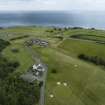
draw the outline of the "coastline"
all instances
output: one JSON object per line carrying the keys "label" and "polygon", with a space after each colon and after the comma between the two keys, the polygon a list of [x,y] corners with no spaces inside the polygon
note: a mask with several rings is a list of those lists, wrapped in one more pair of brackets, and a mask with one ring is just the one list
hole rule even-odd
{"label": "coastline", "polygon": [[104,18],[105,16],[104,12],[100,13],[92,12],[88,11],[90,12],[77,12],[69,11],[71,12],[63,11],[31,11],[25,12],[22,11],[18,12],[20,11],[16,11],[12,12],[9,11],[5,12],[0,12],[0,26],[4,28],[13,27],[19,27],[23,26],[22,27],[28,26],[32,27],[30,26],[47,27],[57,27],[61,28],[68,27],[82,27],[88,29],[93,28],[101,30],[105,30]]}
{"label": "coastline", "polygon": [[52,25],[48,26],[49,25],[15,25],[13,26],[0,26],[0,30],[11,28],[20,28],[29,27],[33,27],[46,28],[55,28],[66,29],[64,28],[69,29],[74,29],[74,30],[78,29],[82,29],[91,30],[98,30],[102,31],[100,30],[105,31],[105,28],[101,28],[89,27],[85,27],[71,26],[58,26],[54,25],[56,26]]}

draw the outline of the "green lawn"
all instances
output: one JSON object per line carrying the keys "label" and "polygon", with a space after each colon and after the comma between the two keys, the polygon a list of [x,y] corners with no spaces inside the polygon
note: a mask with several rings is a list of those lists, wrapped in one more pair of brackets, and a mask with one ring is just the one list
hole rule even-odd
{"label": "green lawn", "polygon": [[[32,59],[31,55],[28,51],[26,47],[22,44],[18,43],[12,43],[10,46],[5,49],[3,53],[8,59],[18,61],[20,63],[20,67],[15,71],[18,72],[22,73],[28,70],[30,66],[33,66],[31,65],[35,63]],[[12,52],[12,49],[15,48],[19,50],[20,51],[16,53]]]}
{"label": "green lawn", "polygon": [[[67,104],[80,105],[86,105],[84,104],[91,105],[103,104],[105,103],[104,98],[105,92],[101,92],[104,91],[105,91],[105,88],[103,88],[105,85],[105,71],[91,64],[88,64],[75,58],[73,58],[60,52],[50,48],[44,49],[35,48],[35,51],[36,49],[41,56],[42,54],[42,58],[48,65],[49,69],[48,73],[48,77],[46,93],[46,105],[63,105]],[[59,81],[64,82],[66,81],[68,83],[68,87],[64,87],[63,85],[59,86],[58,87],[56,83]],[[57,74],[52,74],[51,71],[52,69],[56,69],[58,71]],[[49,98],[50,94],[54,94],[54,99]],[[75,65],[78,65],[78,67],[75,67]]]}
{"label": "green lawn", "polygon": [[105,30],[97,30],[83,29],[71,29],[69,30],[64,32],[65,35],[69,36],[73,35],[82,34],[87,35],[85,34],[91,35],[104,36],[105,36]]}
{"label": "green lawn", "polygon": [[64,52],[65,52],[70,55],[77,56],[78,56],[78,55],[83,53],[84,54],[95,56],[97,55],[98,56],[103,58],[104,56],[105,58],[105,45],[103,44],[99,44],[94,42],[81,40],[69,39],[65,40],[57,47],[59,48]]}
{"label": "green lawn", "polygon": [[[49,41],[49,47],[45,48],[40,47],[38,46],[34,46],[32,47],[34,51],[38,53],[43,61],[48,65],[48,72],[46,88],[46,105],[105,105],[105,99],[104,101],[105,93],[105,68],[99,67],[94,65],[90,63],[88,63],[78,59],[77,56],[82,53],[93,56],[97,55],[97,56],[105,58],[105,45],[99,44],[92,41],[88,41],[71,39],[67,39],[60,41],[58,38],[52,37],[61,33],[56,32],[52,33],[45,31],[47,30],[51,30],[47,27],[15,27],[17,28],[13,28],[2,30],[0,33],[4,33],[4,37],[0,34],[1,39],[2,38],[7,39],[24,35],[29,35],[29,38],[12,41],[11,40],[11,45],[6,48],[3,52],[4,56],[5,56],[9,59],[19,61],[21,65],[20,66],[16,71],[22,73],[28,70],[29,67],[34,63],[30,54],[27,49],[24,45],[24,41],[29,39],[32,38],[39,38],[44,39]],[[76,30],[70,29],[71,30],[63,31],[62,35],[65,37],[69,37],[71,35],[79,34],[83,34],[85,33],[93,36],[98,34],[98,36],[100,35],[105,36],[105,31],[98,30],[94,30],[80,29]],[[19,49],[19,53],[13,53],[10,49],[15,48]],[[67,82],[68,86],[67,87],[63,85],[63,81],[64,82]],[[56,82],[61,82],[62,84],[59,86],[57,86]],[[5,33],[9,33],[8,38],[6,38]],[[57,73],[52,73],[52,69],[57,71]],[[53,93],[54,97],[55,98],[50,98],[51,93],[52,95]]]}

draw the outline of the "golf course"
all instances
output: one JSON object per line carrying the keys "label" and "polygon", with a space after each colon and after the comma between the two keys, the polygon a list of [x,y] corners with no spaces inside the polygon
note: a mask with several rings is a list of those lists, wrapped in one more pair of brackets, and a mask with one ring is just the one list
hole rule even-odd
{"label": "golf course", "polygon": [[[31,67],[36,63],[32,58],[32,56],[25,45],[26,42],[31,40],[34,39],[39,39],[48,42],[48,46],[41,46],[37,44],[32,44],[31,46],[34,52],[38,54],[42,61],[47,65],[48,69],[46,85],[45,92],[45,105],[105,105],[105,50],[105,30],[92,29],[78,28],[80,27],[74,28],[63,28],[51,27],[29,26],[24,26],[22,27],[12,27],[8,28],[0,29],[0,39],[1,39],[10,43],[10,44],[3,49],[1,53],[1,55],[10,61],[15,61],[19,63],[18,67],[16,67],[14,71],[8,75],[8,78],[12,78],[11,79],[10,83],[15,77],[19,78],[22,74],[26,73],[29,69]],[[24,94],[19,94],[15,97],[14,93],[11,101],[8,105],[39,105],[38,97],[39,88],[36,81],[34,85],[28,83],[27,85],[26,85],[29,91],[23,95]],[[13,101],[13,97],[16,98],[17,96],[22,97],[26,97],[20,101],[24,101],[28,99],[30,99],[26,104],[23,102],[19,104],[16,104],[19,100],[17,99]],[[24,85],[23,90],[19,90],[16,88],[19,91],[27,91],[27,90]],[[28,92],[33,94],[28,97]],[[9,101],[12,98],[8,98]],[[11,93],[13,93],[12,90],[11,88]],[[12,102],[12,100],[14,104],[11,104]],[[3,105],[7,105],[7,104],[3,104]],[[1,83],[1,78],[0,81]]]}

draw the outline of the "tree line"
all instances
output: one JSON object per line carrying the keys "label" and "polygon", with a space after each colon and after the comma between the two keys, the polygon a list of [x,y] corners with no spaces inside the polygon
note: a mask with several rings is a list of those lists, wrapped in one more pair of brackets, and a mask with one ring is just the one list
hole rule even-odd
{"label": "tree line", "polygon": [[91,62],[96,65],[105,66],[105,59],[102,58],[97,56],[89,56],[84,54],[80,54],[79,56],[78,54],[78,58],[83,60],[86,61]]}
{"label": "tree line", "polygon": [[39,88],[37,84],[36,83],[30,84],[29,83],[24,81],[19,78],[19,76],[13,76],[15,77],[10,76],[12,77],[7,77],[9,78],[4,81],[0,83],[0,105],[36,105],[37,102],[38,104],[39,96]]}
{"label": "tree line", "polygon": [[1,53],[3,49],[7,47],[7,46],[11,44],[7,41],[3,41],[5,40],[0,39],[0,105],[34,105],[38,103],[39,97],[39,87],[37,83],[30,84],[30,83],[23,81],[20,77],[20,73],[14,73],[19,66],[20,65],[19,62],[15,61],[11,61],[7,59],[3,56],[2,55]]}

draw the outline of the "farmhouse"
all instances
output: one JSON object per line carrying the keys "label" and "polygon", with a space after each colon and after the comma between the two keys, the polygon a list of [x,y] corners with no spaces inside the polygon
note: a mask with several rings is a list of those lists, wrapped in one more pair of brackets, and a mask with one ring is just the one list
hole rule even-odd
{"label": "farmhouse", "polygon": [[43,76],[43,74],[45,70],[44,66],[42,65],[44,64],[39,64],[35,65],[35,63],[32,68],[32,70],[31,70],[25,74],[24,74],[20,76],[24,81],[29,81],[27,82],[31,83],[35,80],[41,81]]}
{"label": "farmhouse", "polygon": [[35,65],[34,63],[33,68],[32,70],[34,75],[37,76],[42,76],[44,71],[45,71],[45,70],[42,64]]}

